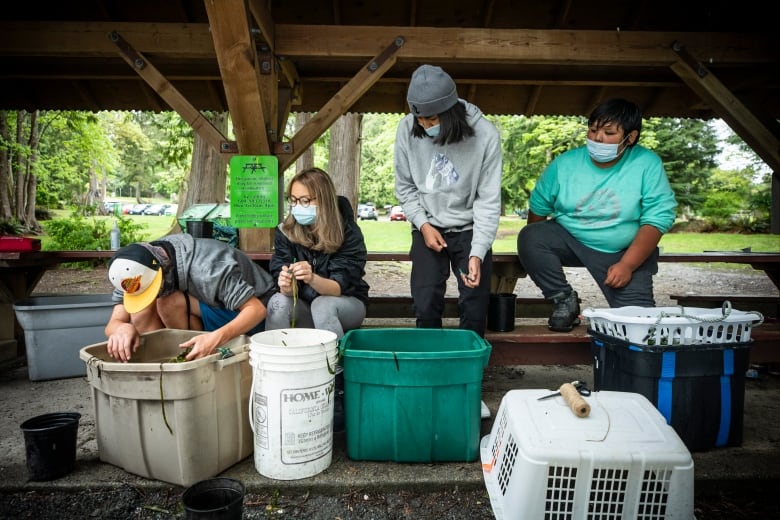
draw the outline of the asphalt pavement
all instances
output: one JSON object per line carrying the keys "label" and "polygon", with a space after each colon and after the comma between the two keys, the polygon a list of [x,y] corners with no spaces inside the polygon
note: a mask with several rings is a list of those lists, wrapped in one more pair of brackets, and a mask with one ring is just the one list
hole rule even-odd
{"label": "asphalt pavement", "polygon": [[[95,434],[95,418],[89,380],[80,377],[47,381],[28,381],[26,366],[0,368],[0,415],[3,419],[0,426],[0,493],[24,490],[51,491],[109,489],[120,484],[146,489],[181,488],[165,482],[145,478],[100,461]],[[324,494],[343,493],[352,490],[398,490],[485,489],[481,461],[435,463],[401,463],[351,460],[347,455],[345,433],[334,434],[331,465],[321,473],[309,478],[282,481],[268,478],[258,473],[251,455],[225,470],[221,475],[242,481],[250,492],[264,492],[281,489],[291,493],[298,490]],[[745,379],[743,440],[741,446],[718,448],[692,454],[695,467],[695,485],[697,490],[739,488],[748,490],[757,483],[780,482],[780,377],[759,371],[758,377]],[[44,413],[74,411],[81,413],[75,468],[69,474],[52,481],[29,481],[24,440],[20,426],[23,421]],[[481,436],[489,435],[502,398],[512,389],[555,389],[563,382],[577,380],[592,380],[592,366],[545,366],[486,367],[484,372],[481,396],[491,411],[491,417],[482,421]]]}

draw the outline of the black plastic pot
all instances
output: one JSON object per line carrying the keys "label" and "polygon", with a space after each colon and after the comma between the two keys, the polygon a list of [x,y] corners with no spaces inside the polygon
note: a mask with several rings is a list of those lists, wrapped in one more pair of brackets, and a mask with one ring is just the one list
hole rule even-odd
{"label": "black plastic pot", "polygon": [[192,520],[241,520],[243,513],[243,501],[245,493],[245,487],[242,482],[228,478],[214,478],[198,482],[187,489],[182,496],[182,500],[185,512],[185,519]]}
{"label": "black plastic pot", "polygon": [[186,225],[187,229],[187,233],[191,235],[196,238],[213,238],[213,222],[209,221],[187,221]]}
{"label": "black plastic pot", "polygon": [[498,332],[509,332],[514,330],[515,326],[515,315],[516,295],[513,293],[492,293],[489,298],[488,319],[487,326],[490,330]]}
{"label": "black plastic pot", "polygon": [[28,420],[21,424],[21,428],[24,434],[27,466],[30,480],[39,481],[54,480],[71,472],[75,466],[76,444],[80,414],[76,412],[60,412],[41,415]]}

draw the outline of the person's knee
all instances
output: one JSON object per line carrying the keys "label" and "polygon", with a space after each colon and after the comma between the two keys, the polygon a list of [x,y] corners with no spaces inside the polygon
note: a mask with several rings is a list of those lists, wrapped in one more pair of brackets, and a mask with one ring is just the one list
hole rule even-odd
{"label": "person's knee", "polygon": [[157,315],[165,327],[174,328],[182,328],[180,323],[183,317],[186,317],[186,311],[182,295],[177,299],[174,294],[161,298],[157,298],[155,306]]}
{"label": "person's knee", "polygon": [[337,315],[337,303],[333,297],[325,296],[320,296],[311,301],[311,312],[313,316],[333,316]]}
{"label": "person's knee", "polygon": [[289,311],[292,305],[292,298],[291,298],[280,293],[275,293],[270,299],[268,303],[267,310],[267,314],[275,314],[281,312]]}
{"label": "person's knee", "polygon": [[130,321],[139,333],[151,332],[165,328],[165,325],[162,320],[157,311],[157,306],[153,304],[149,306],[145,309],[137,313],[130,315]]}
{"label": "person's knee", "polygon": [[280,292],[271,297],[267,305],[266,322],[266,329],[287,326],[291,319],[292,307],[292,298],[281,294]]}
{"label": "person's knee", "polygon": [[545,239],[543,231],[544,226],[537,224],[530,225],[527,225],[520,230],[517,237],[517,252],[520,257],[536,249],[538,244]]}

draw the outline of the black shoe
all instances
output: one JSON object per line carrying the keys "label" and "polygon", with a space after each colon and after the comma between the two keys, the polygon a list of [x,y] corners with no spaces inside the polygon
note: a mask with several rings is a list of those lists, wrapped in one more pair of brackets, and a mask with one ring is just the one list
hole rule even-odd
{"label": "black shoe", "polygon": [[576,291],[572,291],[569,295],[565,295],[562,293],[557,296],[553,297],[554,308],[551,316],[548,321],[548,328],[557,332],[569,332],[576,326],[580,324],[580,308],[578,300],[578,295]]}

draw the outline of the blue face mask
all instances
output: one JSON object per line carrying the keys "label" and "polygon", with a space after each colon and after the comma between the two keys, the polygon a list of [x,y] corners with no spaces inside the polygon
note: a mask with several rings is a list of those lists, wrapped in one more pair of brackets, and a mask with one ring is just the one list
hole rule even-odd
{"label": "blue face mask", "polygon": [[441,128],[440,125],[436,125],[425,129],[426,134],[431,137],[437,137],[440,133]]}
{"label": "blue face mask", "polygon": [[612,161],[618,158],[620,155],[618,151],[620,143],[614,144],[601,143],[588,139],[587,140],[587,149],[590,156],[593,160],[600,163],[604,163]]}
{"label": "blue face mask", "polygon": [[295,219],[299,224],[304,226],[313,224],[316,219],[316,206],[311,205],[307,207],[302,207],[299,203],[291,208],[291,213]]}

